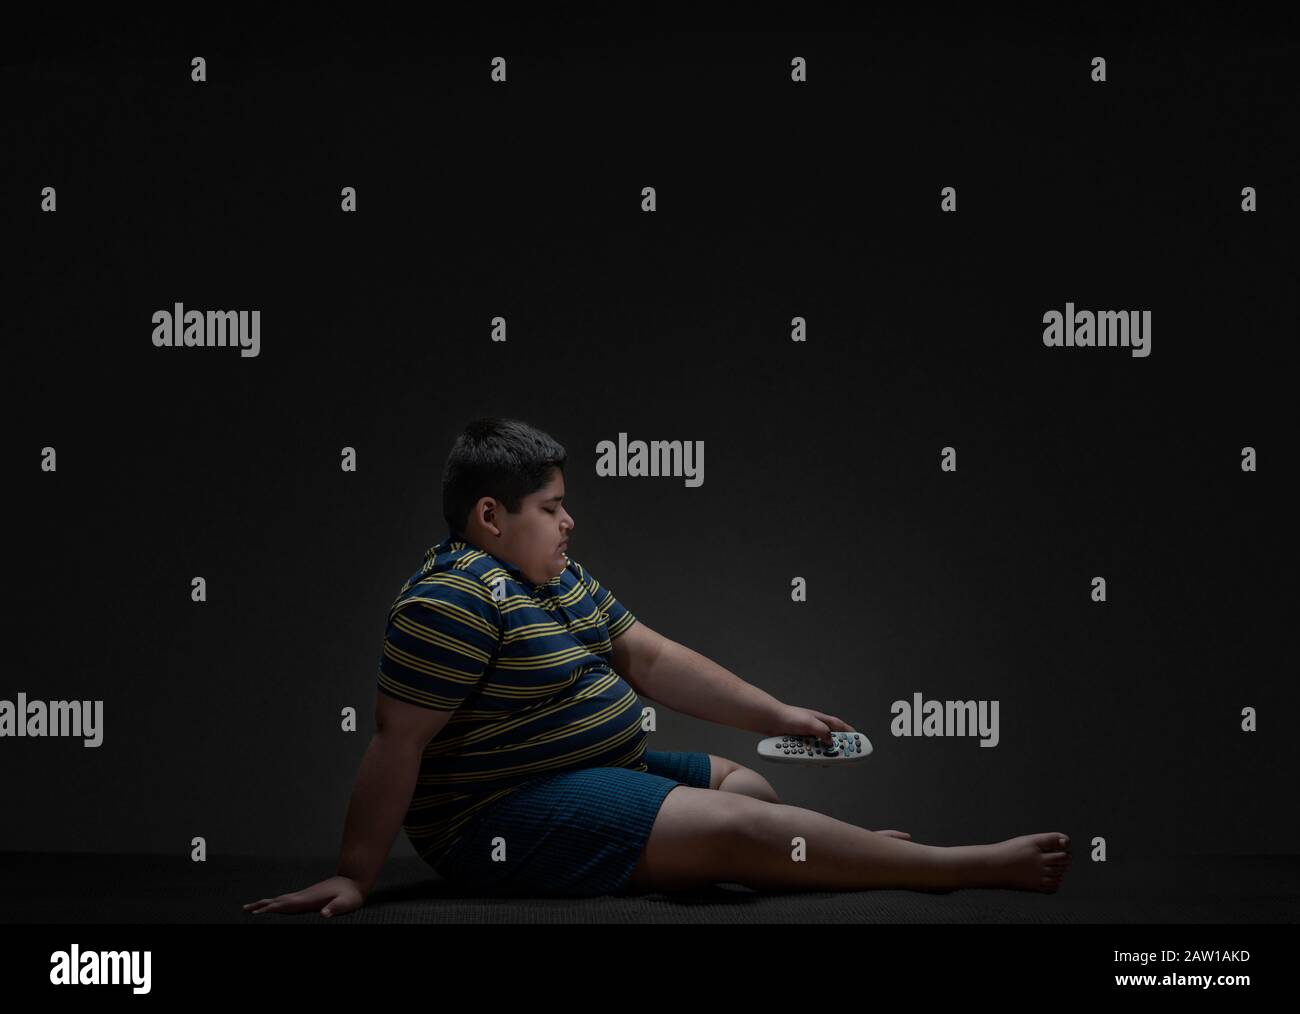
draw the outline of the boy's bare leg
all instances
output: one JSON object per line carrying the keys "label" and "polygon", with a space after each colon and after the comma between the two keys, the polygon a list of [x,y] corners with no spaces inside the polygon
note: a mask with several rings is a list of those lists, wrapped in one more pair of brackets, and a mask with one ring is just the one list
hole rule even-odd
{"label": "boy's bare leg", "polygon": [[[712,788],[722,791],[738,793],[773,803],[780,803],[781,801],[768,781],[752,769],[710,755],[713,763]],[[899,838],[910,839],[910,833],[889,828],[875,833]]]}
{"label": "boy's bare leg", "polygon": [[[758,890],[859,890],[875,888],[938,890],[969,887],[997,887],[1055,892],[1069,866],[1068,837],[1056,832],[1019,836],[995,844],[947,847],[926,845],[867,830],[806,808],[768,802],[741,794],[679,785],[667,793],[629,884],[630,891],[673,890],[718,883],[736,883]],[[805,840],[805,861],[792,859],[795,837]]]}

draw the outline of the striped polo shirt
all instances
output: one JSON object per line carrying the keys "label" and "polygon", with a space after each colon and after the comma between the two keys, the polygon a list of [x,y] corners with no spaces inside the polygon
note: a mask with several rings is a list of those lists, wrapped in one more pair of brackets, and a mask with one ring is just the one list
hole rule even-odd
{"label": "striped polo shirt", "polygon": [[648,734],[641,729],[642,703],[636,691],[611,668],[612,640],[632,626],[636,617],[566,552],[566,569],[544,584],[533,584],[517,567],[491,556],[454,530],[426,552],[422,566],[406,581],[390,609],[378,677],[379,691],[416,706],[454,712],[443,729],[424,748],[417,784],[402,825],[416,851],[433,866],[459,838],[466,824],[485,808],[533,777],[587,767],[626,767],[643,771]]}

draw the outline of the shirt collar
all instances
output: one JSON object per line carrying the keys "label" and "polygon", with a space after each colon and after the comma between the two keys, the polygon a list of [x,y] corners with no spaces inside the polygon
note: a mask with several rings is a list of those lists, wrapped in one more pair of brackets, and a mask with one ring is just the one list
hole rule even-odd
{"label": "shirt collar", "polygon": [[512,564],[495,556],[487,550],[473,542],[469,537],[450,528],[444,540],[445,543],[456,542],[461,542],[491,557],[517,581],[531,589],[545,589],[559,584],[562,574],[540,585],[534,583],[518,568]]}

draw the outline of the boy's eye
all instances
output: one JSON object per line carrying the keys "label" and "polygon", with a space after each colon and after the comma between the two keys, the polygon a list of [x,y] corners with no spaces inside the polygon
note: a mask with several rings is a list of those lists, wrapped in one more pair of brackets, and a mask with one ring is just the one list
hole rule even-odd
{"label": "boy's eye", "polygon": [[555,510],[553,509],[545,509],[547,513],[555,514]]}

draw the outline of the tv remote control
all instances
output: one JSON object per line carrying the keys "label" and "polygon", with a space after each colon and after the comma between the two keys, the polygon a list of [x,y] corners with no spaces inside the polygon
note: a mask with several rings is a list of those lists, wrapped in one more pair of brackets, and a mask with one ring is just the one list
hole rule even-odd
{"label": "tv remote control", "polygon": [[759,756],[770,761],[820,766],[838,765],[863,759],[871,754],[873,748],[867,737],[859,732],[831,732],[832,744],[826,745],[816,736],[776,736],[763,739],[758,746]]}

